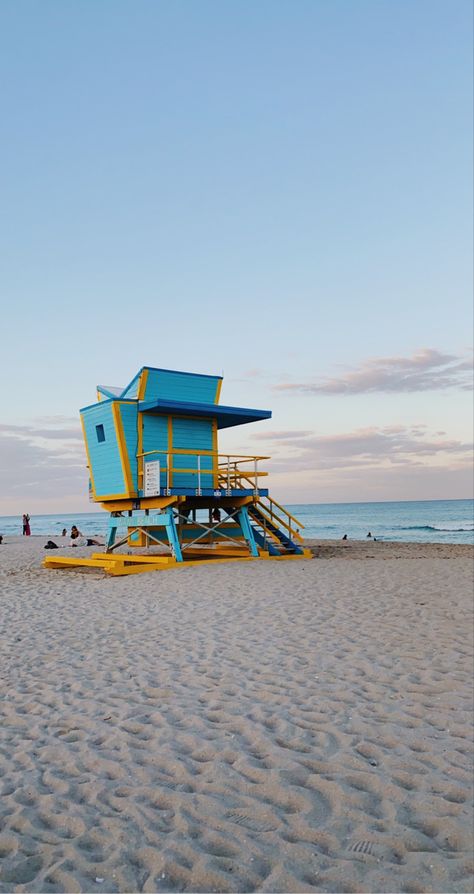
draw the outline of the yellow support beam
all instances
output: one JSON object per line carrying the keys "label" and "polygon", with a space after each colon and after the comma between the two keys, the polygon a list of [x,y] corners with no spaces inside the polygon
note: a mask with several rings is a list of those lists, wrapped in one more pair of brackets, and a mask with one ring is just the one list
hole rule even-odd
{"label": "yellow support beam", "polygon": [[150,555],[140,555],[132,556],[127,554],[101,553],[94,553],[91,558],[62,556],[48,557],[43,560],[43,566],[50,569],[73,568],[95,568],[103,570],[108,576],[122,576],[172,568],[183,568],[193,565],[233,562],[267,560],[311,559],[313,555],[309,549],[305,549],[303,554],[296,554],[280,556],[271,556],[265,551],[260,548],[258,559],[251,556],[243,550],[234,549],[210,550],[195,548],[189,553],[192,557],[182,562],[177,562],[173,556]]}
{"label": "yellow support beam", "polygon": [[171,555],[161,555],[157,554],[153,555],[133,555],[118,553],[93,553],[92,559],[104,562],[110,562],[111,560],[123,564],[147,563],[158,564],[172,564],[177,562]]}
{"label": "yellow support beam", "polygon": [[115,564],[115,557],[111,553],[107,562],[93,558],[81,557],[67,557],[63,556],[47,557],[43,560],[43,567],[48,568],[77,567],[79,566],[103,568],[105,564]]}

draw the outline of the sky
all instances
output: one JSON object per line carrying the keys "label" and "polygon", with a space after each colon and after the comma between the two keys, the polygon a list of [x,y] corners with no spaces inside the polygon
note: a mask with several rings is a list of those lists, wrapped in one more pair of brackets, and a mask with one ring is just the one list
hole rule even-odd
{"label": "sky", "polygon": [[0,5],[0,265],[1,315],[0,514],[88,511],[87,472],[77,410],[95,401],[95,384],[126,385],[142,365],[224,375],[221,403],[271,409],[273,419],[221,433],[220,452],[270,455],[268,484],[274,498],[287,503],[462,498],[472,495],[472,4],[464,0],[264,0],[236,3],[219,0],[4,0]]}

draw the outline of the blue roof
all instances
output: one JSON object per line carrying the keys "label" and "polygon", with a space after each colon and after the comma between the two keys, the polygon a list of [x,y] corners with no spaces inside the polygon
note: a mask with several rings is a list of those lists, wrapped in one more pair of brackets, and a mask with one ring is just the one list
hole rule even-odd
{"label": "blue roof", "polygon": [[271,418],[272,412],[268,410],[224,406],[212,403],[204,403],[184,402],[156,399],[151,401],[139,401],[138,408],[140,412],[158,412],[200,417],[211,417],[217,419],[218,428],[220,429]]}

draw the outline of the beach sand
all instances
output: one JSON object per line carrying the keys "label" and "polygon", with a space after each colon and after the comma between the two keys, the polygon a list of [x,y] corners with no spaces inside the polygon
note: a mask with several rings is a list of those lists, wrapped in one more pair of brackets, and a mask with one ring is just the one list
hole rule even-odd
{"label": "beach sand", "polygon": [[62,891],[377,892],[472,892],[472,551],[470,547],[362,542],[312,544],[317,558],[295,562],[247,562],[189,567],[122,578],[105,578],[101,571],[50,571],[40,568],[46,537],[6,538],[0,549],[0,892]]}

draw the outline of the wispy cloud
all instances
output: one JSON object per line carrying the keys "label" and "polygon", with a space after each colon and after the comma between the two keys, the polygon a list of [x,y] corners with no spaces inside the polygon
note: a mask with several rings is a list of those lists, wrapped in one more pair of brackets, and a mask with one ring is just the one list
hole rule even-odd
{"label": "wispy cloud", "polygon": [[283,383],[274,386],[275,390],[311,394],[358,394],[384,392],[389,393],[418,392],[450,389],[471,390],[473,386],[472,369],[472,361],[466,357],[444,353],[428,348],[420,350],[410,357],[396,357],[376,358],[368,360],[355,369],[349,371],[337,377],[317,379],[311,382]]}
{"label": "wispy cloud", "polygon": [[11,506],[14,499],[22,500],[30,495],[36,499],[50,499],[53,495],[58,497],[79,494],[87,488],[87,474],[85,453],[80,429],[76,426],[72,427],[67,419],[67,424],[63,427],[50,428],[33,424],[29,425],[0,424],[0,491],[2,505]]}
{"label": "wispy cloud", "polygon": [[37,424],[44,425],[49,425],[62,426],[66,425],[70,427],[75,427],[79,429],[77,416],[68,416],[60,414],[55,415],[47,415],[35,417],[32,421]]}
{"label": "wispy cloud", "polygon": [[20,439],[65,440],[82,441],[82,435],[80,427],[76,425],[75,427],[57,428],[39,427],[35,425],[16,425],[0,424],[0,432],[8,435],[12,435]]}
{"label": "wispy cloud", "polygon": [[261,432],[250,435],[252,440],[266,440],[268,439],[285,441],[283,440],[294,441],[311,435],[315,432],[307,430],[291,430],[287,431]]}
{"label": "wispy cloud", "polygon": [[287,431],[253,435],[254,440],[269,439],[275,446],[272,471],[319,471],[331,469],[367,469],[400,465],[421,466],[434,460],[444,463],[470,463],[472,445],[458,440],[430,434],[423,425],[409,427],[397,426],[361,428],[347,433],[331,435],[321,435]]}

